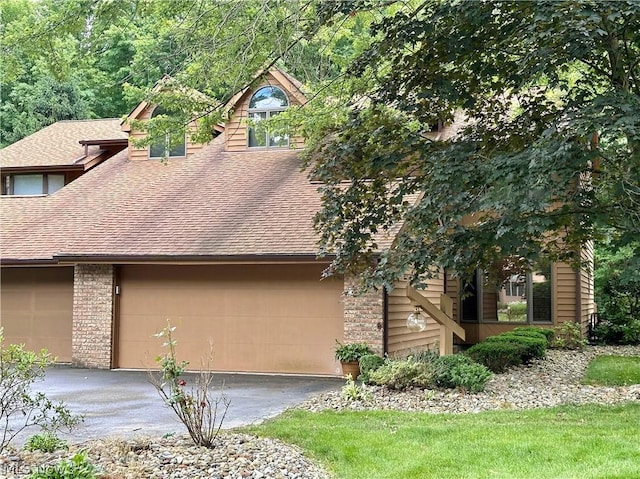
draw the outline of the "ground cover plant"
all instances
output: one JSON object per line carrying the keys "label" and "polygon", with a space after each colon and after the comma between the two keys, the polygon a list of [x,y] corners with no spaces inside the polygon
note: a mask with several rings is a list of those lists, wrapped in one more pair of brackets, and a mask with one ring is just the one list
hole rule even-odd
{"label": "ground cover plant", "polygon": [[608,355],[594,358],[590,363],[583,379],[583,384],[610,386],[623,386],[635,384],[640,384],[640,357],[632,356],[620,356]]}
{"label": "ground cover plant", "polygon": [[303,411],[291,411],[261,425],[248,428],[250,432],[279,439],[302,447],[340,479],[380,478],[399,477],[406,479],[419,478],[476,478],[483,477],[532,479],[559,478],[610,478],[637,477],[640,449],[629,446],[640,442],[640,403],[613,407],[588,406],[516,411],[495,411],[461,415],[412,413],[389,411],[312,413]]}
{"label": "ground cover plant", "polygon": [[364,382],[399,390],[409,388],[441,388],[458,389],[474,393],[483,391],[487,382],[491,376],[491,372],[483,365],[474,362],[469,357],[458,354],[439,356],[428,350],[419,354],[400,359],[386,359],[382,362],[377,361],[377,367],[371,367],[363,377],[359,378]]}

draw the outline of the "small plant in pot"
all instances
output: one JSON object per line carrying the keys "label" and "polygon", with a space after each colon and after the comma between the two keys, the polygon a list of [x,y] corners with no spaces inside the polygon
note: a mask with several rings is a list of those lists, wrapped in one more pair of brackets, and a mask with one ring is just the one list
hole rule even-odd
{"label": "small plant in pot", "polygon": [[335,354],[335,358],[340,361],[342,365],[343,375],[350,375],[354,378],[358,377],[360,373],[359,360],[362,356],[373,354],[373,352],[369,346],[365,343],[361,343],[343,344],[336,340]]}

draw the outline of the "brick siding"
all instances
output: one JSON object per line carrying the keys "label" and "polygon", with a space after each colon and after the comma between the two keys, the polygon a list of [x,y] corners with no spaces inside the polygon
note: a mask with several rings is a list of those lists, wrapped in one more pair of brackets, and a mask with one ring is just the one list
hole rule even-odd
{"label": "brick siding", "polygon": [[344,282],[344,339],[345,343],[363,342],[369,344],[376,353],[382,354],[384,346],[384,304],[382,291],[375,291],[357,292],[359,288],[359,279],[352,277],[345,277]]}
{"label": "brick siding", "polygon": [[72,347],[72,362],[74,366],[107,369],[111,367],[112,351],[112,334],[114,271],[113,265],[83,265],[75,265],[74,276],[73,320]]}

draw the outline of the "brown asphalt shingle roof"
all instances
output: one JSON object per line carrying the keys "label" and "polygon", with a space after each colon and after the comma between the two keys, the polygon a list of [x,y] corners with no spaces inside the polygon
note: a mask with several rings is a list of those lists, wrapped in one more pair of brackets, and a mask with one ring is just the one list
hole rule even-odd
{"label": "brown asphalt shingle roof", "polygon": [[[84,147],[79,144],[79,140],[96,140],[127,139],[127,134],[120,129],[120,119],[100,119],[98,120],[80,120],[60,121],[51,125],[0,150],[0,168],[28,166],[32,167],[73,165],[75,161],[84,156]],[[98,148],[94,146],[89,148],[89,152],[96,152]]]}
{"label": "brown asphalt shingle roof", "polygon": [[199,153],[186,159],[128,161],[126,150],[101,164],[54,194],[40,198],[2,197],[0,201],[1,245],[2,258],[4,262],[50,260],[56,255],[80,257],[96,256],[113,257],[190,257],[197,258],[237,256],[315,256],[318,250],[317,237],[312,226],[312,219],[320,204],[317,186],[310,183],[295,152],[291,150],[224,152],[222,135]]}

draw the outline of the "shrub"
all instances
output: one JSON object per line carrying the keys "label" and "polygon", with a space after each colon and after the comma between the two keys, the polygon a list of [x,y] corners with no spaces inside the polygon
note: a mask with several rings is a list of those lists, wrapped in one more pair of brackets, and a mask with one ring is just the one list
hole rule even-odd
{"label": "shrub", "polygon": [[488,368],[480,364],[474,362],[467,364],[459,364],[453,367],[452,368],[449,374],[452,387],[474,393],[484,391],[486,384],[492,375]]}
{"label": "shrub", "polygon": [[585,341],[582,337],[581,323],[571,322],[564,322],[554,328],[554,336],[552,340],[551,346],[555,348],[564,349],[581,349],[585,346]]}
{"label": "shrub", "polygon": [[42,434],[36,434],[28,438],[25,444],[24,448],[29,451],[38,451],[50,453],[62,449],[68,449],[66,442],[57,437],[53,432],[46,432]]}
{"label": "shrub", "polygon": [[446,388],[453,388],[457,387],[452,377],[452,371],[459,366],[464,365],[473,364],[472,359],[467,356],[460,354],[451,354],[438,357],[434,362],[435,369],[434,376],[434,384],[439,387]]}
{"label": "shrub", "polygon": [[391,389],[404,389],[410,387],[417,387],[424,388],[428,387],[432,384],[434,372],[434,366],[430,363],[415,360],[411,358],[396,360],[388,360],[376,370],[369,373],[369,381],[374,384],[385,386]]}
{"label": "shrub", "polygon": [[439,387],[461,389],[474,393],[483,391],[487,382],[490,378],[491,374],[487,367],[474,362],[467,356],[460,354],[442,356],[436,359],[434,365],[435,365],[434,384]]}
{"label": "shrub", "polygon": [[164,402],[174,411],[180,420],[185,426],[194,444],[213,449],[215,440],[219,433],[228,409],[230,402],[221,389],[219,396],[214,397],[211,390],[214,375],[208,370],[202,369],[197,376],[195,387],[186,388],[187,381],[183,378],[188,362],[184,361],[179,362],[176,358],[176,341],[172,335],[176,328],[169,325],[155,336],[164,338],[163,346],[168,348],[168,352],[155,359],[160,365],[161,371],[157,373],[150,372],[151,381]]}
{"label": "shrub", "polygon": [[522,335],[515,334],[512,332],[508,332],[495,336],[487,337],[486,341],[493,342],[512,342],[522,346],[522,362],[527,363],[533,359],[540,359],[545,357],[548,344],[546,338],[540,335],[536,336]]}
{"label": "shrub", "polygon": [[531,336],[536,337],[541,336],[545,338],[550,345],[554,335],[554,330],[549,328],[529,327],[518,327],[511,331],[512,334],[524,336]]}
{"label": "shrub", "polygon": [[80,452],[75,454],[71,459],[63,459],[55,465],[38,468],[30,473],[27,479],[95,479],[99,470],[92,464],[88,460],[85,453]]}
{"label": "shrub", "polygon": [[496,373],[504,372],[509,367],[522,364],[524,346],[519,343],[507,341],[498,341],[496,342],[486,341],[474,345],[466,351],[467,355],[476,362],[485,366],[490,370]]}
{"label": "shrub", "polygon": [[421,351],[411,355],[411,358],[417,361],[428,363],[431,363],[435,361],[440,357],[439,352],[432,350],[427,349],[422,351]]}
{"label": "shrub", "polygon": [[372,354],[368,354],[363,356],[359,360],[359,365],[361,373],[359,378],[362,382],[367,383],[369,382],[369,377],[370,373],[376,370],[384,364],[384,359],[378,355]]}
{"label": "shrub", "polygon": [[25,350],[23,345],[5,345],[2,327],[0,330],[0,452],[4,449],[16,435],[27,428],[36,426],[49,432],[53,432],[62,429],[71,429],[83,420],[81,416],[72,416],[69,410],[65,407],[63,402],[54,403],[42,393],[32,393],[31,386],[36,382],[44,379],[46,368],[54,362],[51,357],[44,349],[38,353]]}

